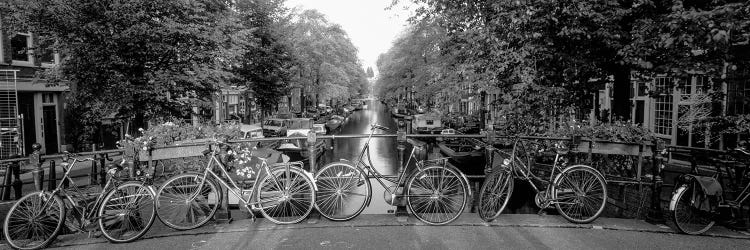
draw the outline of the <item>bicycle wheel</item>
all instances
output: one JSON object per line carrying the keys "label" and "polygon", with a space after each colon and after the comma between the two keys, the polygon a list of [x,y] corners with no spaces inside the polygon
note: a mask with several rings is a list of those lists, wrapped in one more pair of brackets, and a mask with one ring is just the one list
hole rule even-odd
{"label": "bicycle wheel", "polygon": [[371,198],[372,195],[371,184],[364,173],[357,168],[347,163],[339,162],[334,162],[323,167],[317,174],[315,179],[318,189],[316,193],[317,198],[315,204],[321,215],[331,220],[338,221],[344,221],[352,219],[362,212]]}
{"label": "bicycle wheel", "polygon": [[514,185],[514,180],[508,171],[504,169],[496,169],[489,174],[485,179],[485,181],[480,190],[479,199],[479,211],[478,211],[480,218],[488,222],[495,220],[503,211],[507,204],[513,191]]}
{"label": "bicycle wheel", "polygon": [[553,185],[551,190],[552,194],[552,199],[558,212],[567,220],[574,223],[590,223],[600,216],[604,209],[607,201],[607,188],[605,180],[597,170],[587,166],[579,165],[580,166],[571,167],[560,173]]}
{"label": "bicycle wheel", "polygon": [[452,168],[437,166],[428,166],[412,175],[407,184],[406,198],[410,210],[418,219],[428,224],[435,225],[443,225],[451,222],[459,217],[466,206],[468,201],[468,188],[459,171]]}
{"label": "bicycle wheel", "polygon": [[198,174],[192,173],[187,173],[174,176],[167,180],[159,190],[156,197],[156,206],[157,214],[162,222],[173,229],[182,230],[187,230],[199,227],[209,221],[217,210],[221,201],[222,196],[213,180],[207,179],[201,187],[199,187],[201,181],[204,177]]}
{"label": "bicycle wheel", "polygon": [[305,219],[313,209],[315,201],[315,192],[312,180],[300,169],[296,167],[289,167],[281,166],[271,169],[271,175],[265,175],[259,183],[257,195],[257,200],[261,212],[265,218],[277,224],[290,224],[297,223]]}
{"label": "bicycle wheel", "polygon": [[154,203],[154,195],[148,188],[139,182],[128,182],[118,186],[106,195],[98,212],[99,219],[98,221],[99,227],[103,234],[110,242],[117,243],[122,243],[131,242],[143,236],[149,229],[155,220],[156,214]]}
{"label": "bicycle wheel", "polygon": [[700,210],[700,205],[703,204],[708,203],[708,197],[704,195],[695,195],[694,191],[703,192],[699,190],[694,190],[693,185],[684,185],[675,192],[673,200],[674,204],[672,210],[672,216],[678,230],[686,234],[696,235],[704,233],[712,227],[715,223],[714,217],[712,213]]}
{"label": "bicycle wheel", "polygon": [[48,192],[41,191],[29,194],[21,198],[12,206],[7,215],[3,227],[4,236],[9,245],[16,249],[37,249],[44,248],[56,238],[60,231],[65,220],[65,206],[61,198]]}

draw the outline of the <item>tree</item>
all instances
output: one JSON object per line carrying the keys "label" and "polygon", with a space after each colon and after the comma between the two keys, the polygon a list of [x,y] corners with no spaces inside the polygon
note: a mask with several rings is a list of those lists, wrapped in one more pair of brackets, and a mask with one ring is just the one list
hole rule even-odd
{"label": "tree", "polygon": [[237,52],[239,27],[229,2],[218,0],[156,1],[144,0],[121,1],[115,0],[91,0],[69,1],[39,0],[9,0],[3,5],[4,23],[13,30],[30,31],[39,36],[57,42],[56,50],[64,56],[60,65],[47,73],[48,81],[54,84],[68,84],[72,91],[66,101],[70,110],[80,124],[74,128],[69,129],[72,138],[86,140],[93,132],[90,128],[96,126],[104,116],[114,113],[126,118],[134,118],[137,124],[143,124],[147,120],[171,117],[183,117],[191,108],[178,96],[194,96],[206,99],[219,83],[229,81],[233,76],[228,70]]}
{"label": "tree", "polygon": [[238,14],[244,28],[248,30],[243,39],[254,43],[244,43],[244,52],[238,60],[237,66],[232,69],[237,76],[237,84],[249,87],[255,94],[256,99],[264,114],[272,112],[281,97],[288,93],[288,85],[292,78],[292,72],[295,61],[292,51],[291,43],[284,35],[288,25],[288,11],[283,5],[285,0],[268,0],[264,1],[250,0],[237,1]]}
{"label": "tree", "polygon": [[367,77],[370,78],[374,77],[374,72],[372,68],[373,67],[368,67],[366,71]]}
{"label": "tree", "polygon": [[[309,88],[314,94],[317,102],[335,99],[341,100],[359,96],[367,84],[367,77],[357,56],[357,50],[344,30],[337,24],[330,23],[324,15],[315,10],[305,10],[294,16],[294,21],[291,26],[291,30],[294,54],[297,60],[294,77],[292,84],[301,87]],[[321,98],[322,93],[326,94]]]}

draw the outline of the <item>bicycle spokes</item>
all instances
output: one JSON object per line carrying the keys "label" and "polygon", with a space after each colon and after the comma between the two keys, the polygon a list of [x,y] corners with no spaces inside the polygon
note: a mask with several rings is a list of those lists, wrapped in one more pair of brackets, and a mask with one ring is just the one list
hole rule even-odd
{"label": "bicycle spokes", "polygon": [[370,191],[364,182],[367,181],[357,169],[346,165],[333,165],[321,171],[316,179],[318,187],[317,196],[317,202],[318,208],[322,213],[334,218],[342,217],[347,217],[359,210],[364,203]]}
{"label": "bicycle spokes", "polygon": [[420,219],[428,223],[441,224],[447,223],[458,217],[465,206],[468,194],[466,185],[458,174],[451,170],[441,167],[429,167],[417,173],[408,186],[409,191],[407,197],[412,213]]}
{"label": "bicycle spokes", "polygon": [[5,237],[12,246],[18,248],[35,248],[42,247],[47,244],[55,237],[63,222],[64,210],[63,203],[58,197],[42,193],[28,195],[20,200],[19,200],[9,212],[4,227],[6,233]]}
{"label": "bicycle spokes", "polygon": [[135,185],[127,185],[120,187],[111,194],[103,205],[102,211],[100,216],[102,231],[107,234],[110,238],[127,240],[138,236],[148,227],[154,213],[153,202],[153,197],[148,188],[139,184]]}
{"label": "bicycle spokes", "polygon": [[285,167],[272,172],[261,181],[258,194],[258,202],[261,210],[268,219],[280,224],[294,223],[298,222],[305,218],[312,208],[314,200],[314,193],[312,182],[301,172]]}
{"label": "bicycle spokes", "polygon": [[562,174],[560,181],[555,187],[554,202],[563,215],[577,222],[587,222],[597,217],[601,212],[606,202],[606,185],[603,180],[590,169],[585,168],[571,170]]}

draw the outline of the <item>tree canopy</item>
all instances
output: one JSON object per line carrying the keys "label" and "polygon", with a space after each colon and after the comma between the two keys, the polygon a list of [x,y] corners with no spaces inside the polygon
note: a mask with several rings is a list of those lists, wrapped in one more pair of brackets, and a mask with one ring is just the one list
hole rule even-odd
{"label": "tree canopy", "polygon": [[[417,9],[411,19],[411,28],[400,37],[389,51],[381,56],[378,65],[381,76],[378,87],[386,98],[392,98],[400,93],[392,91],[400,87],[414,87],[418,96],[429,97],[435,90],[426,86],[434,86],[445,93],[444,103],[450,103],[463,96],[485,90],[500,90],[503,94],[500,105],[504,114],[525,125],[517,127],[533,130],[557,114],[592,108],[589,95],[603,88],[606,83],[613,82],[615,87],[615,115],[628,120],[630,107],[629,95],[632,71],[641,75],[674,74],[681,76],[700,73],[720,81],[725,68],[746,67],[747,56],[739,57],[737,52],[748,40],[748,9],[750,5],[747,1],[640,1],[588,0],[581,1],[555,0],[513,1],[494,1],[412,0],[408,1],[394,1],[394,7],[403,4],[412,4]],[[427,28],[434,31],[425,34]]]}
{"label": "tree canopy", "polygon": [[366,75],[357,57],[357,51],[341,27],[326,20],[325,16],[315,11],[290,10],[284,7],[284,0],[168,0],[162,1],[140,0],[92,0],[70,1],[44,0],[9,0],[0,3],[1,20],[6,33],[12,35],[16,32],[32,32],[37,43],[53,43],[62,60],[55,68],[38,72],[50,84],[69,85],[71,90],[66,101],[71,123],[70,137],[86,141],[105,117],[130,120],[143,124],[149,120],[187,117],[196,103],[206,105],[219,88],[232,85],[245,86],[255,92],[259,106],[269,113],[281,97],[289,94],[289,86],[309,86],[315,93],[324,94],[324,98],[346,98],[361,91],[366,81]]}

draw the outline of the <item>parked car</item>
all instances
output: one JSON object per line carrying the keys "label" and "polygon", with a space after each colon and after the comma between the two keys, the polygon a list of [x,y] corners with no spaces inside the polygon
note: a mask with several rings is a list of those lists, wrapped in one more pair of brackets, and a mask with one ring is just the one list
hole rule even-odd
{"label": "parked car", "polygon": [[289,119],[273,118],[269,118],[262,123],[262,126],[263,136],[268,137],[282,136],[286,136],[287,125],[286,122]]}
{"label": "parked car", "polygon": [[445,129],[441,130],[440,134],[443,135],[451,135],[456,134],[456,131],[453,129]]}
{"label": "parked car", "polygon": [[313,130],[314,130],[316,134],[325,135],[327,131],[326,130],[325,124],[313,124]]}
{"label": "parked car", "polygon": [[244,139],[263,138],[264,138],[263,131],[262,127],[252,124],[241,124],[240,126],[240,130],[243,134],[242,138]]}

